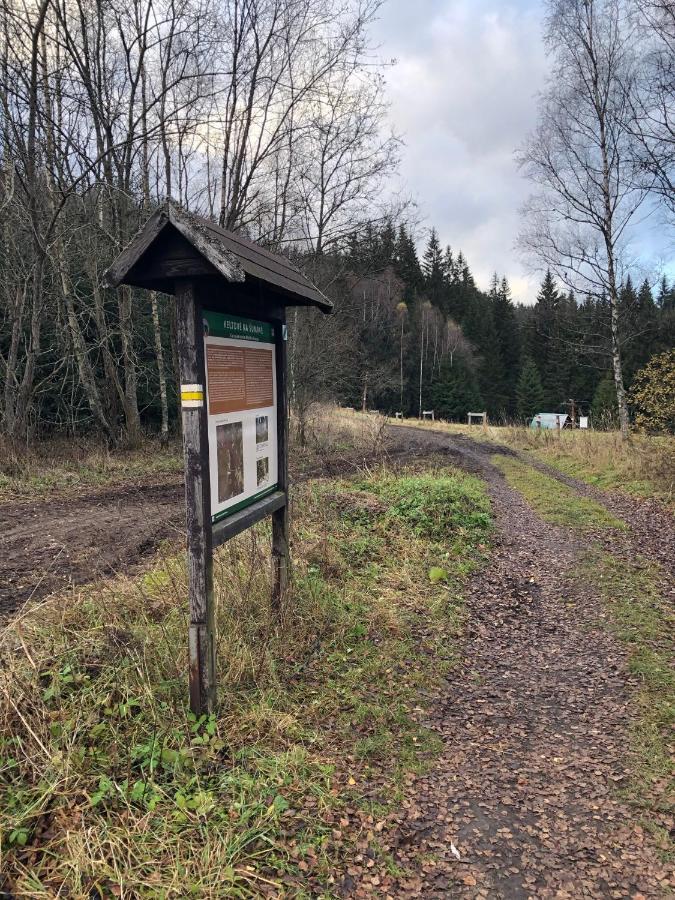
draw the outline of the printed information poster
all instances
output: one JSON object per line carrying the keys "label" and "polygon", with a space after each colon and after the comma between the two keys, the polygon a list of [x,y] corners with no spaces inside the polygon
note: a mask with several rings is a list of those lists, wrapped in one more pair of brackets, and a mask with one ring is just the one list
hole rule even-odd
{"label": "printed information poster", "polygon": [[273,327],[267,323],[205,310],[204,319],[206,371],[206,400],[208,407],[212,522],[218,521],[272,492],[277,487],[277,404],[275,351]]}

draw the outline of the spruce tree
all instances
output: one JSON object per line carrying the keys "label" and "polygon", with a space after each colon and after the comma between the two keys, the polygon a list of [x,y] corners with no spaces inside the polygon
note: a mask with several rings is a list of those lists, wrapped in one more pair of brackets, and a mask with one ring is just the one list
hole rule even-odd
{"label": "spruce tree", "polygon": [[654,352],[658,337],[657,311],[649,281],[645,279],[637,295],[635,313],[633,321],[634,331],[634,338],[627,350],[627,380],[630,385],[638,370],[645,366]]}
{"label": "spruce tree", "polygon": [[523,362],[517,386],[517,409],[519,418],[526,421],[543,411],[544,393],[538,369],[531,357],[526,357]]}
{"label": "spruce tree", "polygon": [[657,305],[662,310],[666,310],[675,306],[675,290],[669,286],[668,281],[665,275],[663,275],[659,287],[659,293],[657,299]]}
{"label": "spruce tree", "polygon": [[629,274],[619,290],[619,307],[623,315],[630,315],[637,305],[637,297],[630,274]]}
{"label": "spruce tree", "polygon": [[402,280],[404,284],[404,295],[407,303],[413,302],[422,285],[422,272],[414,241],[403,224],[399,228],[395,249],[395,267],[397,274]]}
{"label": "spruce tree", "polygon": [[494,292],[493,305],[493,315],[499,346],[500,363],[502,368],[499,379],[500,404],[507,418],[513,416],[516,412],[516,388],[518,380],[521,351],[520,335],[511,296],[510,288],[507,280],[504,276],[498,283]]}
{"label": "spruce tree", "polygon": [[396,258],[396,233],[392,223],[389,219],[381,230],[379,235],[378,262],[378,267],[382,269],[394,263]]}
{"label": "spruce tree", "polygon": [[423,257],[422,268],[424,276],[424,286],[425,292],[431,302],[439,308],[443,308],[444,270],[443,255],[436,230],[432,228],[429,240]]}
{"label": "spruce tree", "polygon": [[535,362],[541,375],[545,404],[550,411],[559,411],[570,396],[572,375],[576,367],[571,348],[574,326],[569,299],[560,293],[551,271],[546,271],[533,313],[534,325],[525,349]]}
{"label": "spruce tree", "polygon": [[473,332],[477,335],[476,344],[481,360],[478,373],[478,381],[481,393],[484,399],[484,406],[491,418],[502,418],[506,412],[503,380],[504,368],[501,357],[499,337],[496,329],[492,307],[486,295],[480,295],[476,300],[474,312],[477,320],[478,328]]}
{"label": "spruce tree", "polygon": [[618,407],[613,375],[609,372],[599,383],[592,401],[591,414],[593,427],[597,429],[612,429],[618,426]]}
{"label": "spruce tree", "polygon": [[422,267],[425,278],[427,282],[443,276],[443,258],[441,248],[436,229],[432,228],[427,246],[424,253]]}
{"label": "spruce tree", "polygon": [[444,252],[442,263],[443,276],[447,284],[451,284],[455,275],[455,263],[451,247],[447,245]]}
{"label": "spruce tree", "polygon": [[525,349],[526,354],[535,362],[540,372],[544,373],[547,362],[554,314],[559,300],[558,292],[551,272],[547,271],[536,299],[532,312],[531,322],[532,326]]}
{"label": "spruce tree", "polygon": [[440,373],[431,390],[432,404],[437,416],[454,421],[466,421],[468,411],[478,411],[483,409],[483,402],[478,385],[475,374],[463,359],[456,359],[452,365],[449,359],[442,364]]}

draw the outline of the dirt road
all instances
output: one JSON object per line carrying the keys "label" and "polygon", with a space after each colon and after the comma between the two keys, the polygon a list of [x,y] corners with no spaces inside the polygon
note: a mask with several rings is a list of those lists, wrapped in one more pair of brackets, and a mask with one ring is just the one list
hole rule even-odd
{"label": "dirt road", "polygon": [[[662,861],[638,814],[619,799],[626,776],[625,765],[632,706],[625,650],[602,625],[603,606],[570,577],[577,556],[588,544],[589,538],[543,522],[505,481],[489,459],[495,449],[460,438],[433,437],[441,449],[443,442],[455,459],[487,480],[499,534],[492,564],[472,581],[464,654],[464,672],[457,673],[429,724],[442,735],[445,751],[433,771],[417,781],[387,837],[394,862],[410,875],[397,878],[383,874],[383,891],[395,897],[593,898],[666,897],[675,885],[672,868]],[[626,552],[633,541],[648,557],[662,558],[663,544],[672,545],[673,523],[655,507],[650,526],[649,505],[615,500],[631,528],[617,552]],[[345,894],[359,896],[358,879],[345,885]],[[663,814],[662,827],[673,829],[673,817]]]}

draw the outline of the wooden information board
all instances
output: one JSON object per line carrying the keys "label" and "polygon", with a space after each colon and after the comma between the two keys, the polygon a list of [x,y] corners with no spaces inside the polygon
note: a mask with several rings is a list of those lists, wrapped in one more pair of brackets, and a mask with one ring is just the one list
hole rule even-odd
{"label": "wooden information board", "polygon": [[280,616],[290,570],[288,501],[288,427],[286,313],[287,306],[313,306],[329,314],[333,305],[290,261],[236,233],[225,230],[212,221],[192,215],[169,201],[157,209],[104,275],[105,284],[113,289],[123,285],[166,292],[175,296],[176,336],[185,472],[187,565],[189,604],[188,654],[190,706],[195,716],[213,712],[216,704],[216,633],[214,613],[213,552],[216,547],[264,518],[271,518],[271,604]]}

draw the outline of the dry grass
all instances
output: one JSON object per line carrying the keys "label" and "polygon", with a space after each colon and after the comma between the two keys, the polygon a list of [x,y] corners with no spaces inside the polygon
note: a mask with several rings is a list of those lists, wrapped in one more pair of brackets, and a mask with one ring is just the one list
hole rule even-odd
{"label": "dry grass", "polygon": [[[53,491],[69,492],[142,480],[147,483],[149,478],[183,473],[181,438],[174,439],[167,449],[160,448],[159,442],[148,439],[137,449],[110,448],[98,439],[54,439],[26,447],[7,443],[0,437],[0,501],[27,497],[36,498]],[[329,404],[314,404],[306,423],[307,442],[304,448],[297,443],[297,429],[292,418],[290,432],[294,474],[341,471],[348,462],[355,468],[366,459],[372,460],[382,454],[387,418],[376,414],[361,415]]]}
{"label": "dry grass", "polygon": [[572,430],[538,430],[516,425],[506,426],[469,426],[464,424],[410,420],[399,421],[389,420],[389,424],[413,425],[424,429],[464,435],[480,440],[508,446],[533,455],[564,473],[577,478],[601,489],[622,491],[642,497],[653,497],[669,504],[675,500],[675,437],[632,434],[628,441],[623,441],[618,431]]}
{"label": "dry grass", "polygon": [[496,441],[530,453],[565,473],[603,489],[624,491],[641,496],[654,496],[672,504],[675,488],[675,437],[633,434],[628,441],[623,441],[619,432],[604,432],[589,430],[564,430],[560,432],[516,427],[490,428],[490,436]]}
{"label": "dry grass", "polygon": [[[364,414],[332,404],[314,404],[307,418],[307,431],[310,445],[333,450],[355,449],[364,452],[372,452],[381,447],[384,431],[389,421],[386,416],[376,413]],[[296,429],[292,429],[291,434],[295,433]]]}
{"label": "dry grass", "polygon": [[370,463],[384,455],[387,420],[385,416],[370,413],[365,415],[330,404],[315,404],[308,415],[306,425],[306,442],[303,447],[298,441],[297,430],[292,417],[290,431],[294,474],[336,474],[346,470],[360,468],[366,460]]}
{"label": "dry grass", "polygon": [[139,448],[132,450],[108,447],[98,440],[55,440],[19,447],[9,444],[0,437],[0,500],[27,496],[36,497],[53,490],[73,490],[135,479],[147,479],[155,475],[183,472],[182,452],[179,441],[175,441],[166,449],[161,448],[158,442],[149,440]]}
{"label": "dry grass", "polygon": [[[294,505],[294,587],[278,622],[269,607],[269,534],[262,525],[228,544],[218,555],[216,577],[220,710],[217,717],[196,721],[186,712],[186,592],[183,557],[161,556],[145,577],[113,579],[28,609],[3,632],[0,644],[0,887],[14,896],[253,897],[267,891],[288,896],[308,896],[307,884],[328,884],[340,853],[398,798],[403,773],[417,770],[434,750],[435,738],[415,723],[410,712],[454,662],[454,638],[462,620],[461,583],[483,548],[489,525],[487,500],[478,480],[445,472],[362,475],[357,483],[326,481],[300,489]],[[348,805],[354,833],[335,844],[332,833]],[[431,582],[430,567],[444,567],[445,578]]]}
{"label": "dry grass", "polygon": [[387,424],[401,426],[414,427],[432,431],[439,431],[454,434],[464,434],[478,436],[484,436],[489,434],[492,429],[488,426],[478,425],[469,425],[465,423],[459,423],[449,422],[439,419],[433,421],[414,418],[412,419],[389,419]]}

